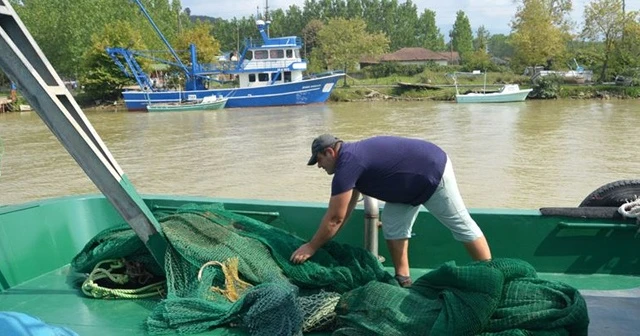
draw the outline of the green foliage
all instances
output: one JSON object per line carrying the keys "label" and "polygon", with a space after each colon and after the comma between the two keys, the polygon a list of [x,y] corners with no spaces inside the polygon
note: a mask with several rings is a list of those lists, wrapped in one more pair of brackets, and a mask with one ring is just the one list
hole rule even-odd
{"label": "green foliage", "polygon": [[313,49],[317,46],[318,42],[317,43],[318,34],[322,29],[325,25],[319,20],[311,20],[304,28],[302,31],[302,37],[304,45],[303,51],[305,56],[306,56],[312,53]]}
{"label": "green foliage", "polygon": [[503,59],[509,59],[513,57],[514,51],[513,46],[509,42],[509,36],[505,36],[504,34],[497,34],[490,36],[487,45],[488,51],[490,55]]}
{"label": "green foliage", "polygon": [[488,44],[490,37],[490,32],[483,26],[485,25],[481,25],[478,29],[476,33],[476,37],[473,41],[473,46],[475,51],[479,50],[486,51],[488,48]]}
{"label": "green foliage", "polygon": [[371,34],[366,32],[366,23],[361,19],[346,19],[338,18],[329,20],[328,24],[320,30],[317,37],[319,46],[313,50],[315,57],[325,59],[328,69],[342,69],[346,71],[354,70],[358,64],[361,57],[368,56],[380,55],[388,50],[389,40],[384,34],[379,33]]}
{"label": "green foliage", "polygon": [[552,75],[547,75],[549,76],[539,77],[533,85],[533,90],[528,97],[534,98],[543,99],[553,99],[559,97],[560,87],[561,83],[563,83],[563,79],[561,77]]}
{"label": "green foliage", "polygon": [[563,11],[557,12],[549,8],[549,4],[550,0],[523,0],[523,6],[519,8],[512,23],[513,32],[511,38],[511,42],[515,51],[514,57],[515,65],[521,67],[545,64],[550,60],[556,60],[563,59],[566,47],[566,43],[569,39],[569,35],[566,27],[557,23]]}
{"label": "green foliage", "polygon": [[[82,70],[80,78],[80,83],[88,100],[113,100],[117,99],[123,87],[134,83],[131,78],[127,78],[106,53],[105,50],[108,46],[120,45],[136,49],[144,49],[146,48],[141,35],[128,21],[119,21],[113,25],[105,26],[102,32],[93,36],[91,46],[84,54],[82,60]],[[147,67],[148,63],[140,60],[141,66]]]}
{"label": "green foliage", "polygon": [[466,15],[463,11],[458,11],[451,35],[451,42],[454,50],[458,51],[459,54],[464,63],[465,59],[472,54],[473,50],[473,35],[468,17]]}
{"label": "green foliage", "polygon": [[616,41],[620,40],[623,30],[624,16],[622,10],[622,0],[600,0],[589,3],[585,8],[585,26],[582,32],[582,36],[593,41],[603,40],[604,52],[600,74],[600,80],[603,81],[609,77],[607,72],[610,60],[613,56]]}
{"label": "green foliage", "polygon": [[462,67],[462,71],[469,72],[476,70],[481,70],[484,72],[488,72],[501,71],[502,69],[497,65],[491,62],[491,57],[484,49],[480,49],[468,55]]}
{"label": "green foliage", "polygon": [[214,63],[217,59],[216,55],[220,55],[220,43],[211,35],[212,27],[210,23],[198,20],[192,28],[183,30],[178,37],[174,47],[177,50],[186,50],[180,56],[183,63],[188,64],[191,62],[190,57],[190,53],[188,52],[190,44],[193,44],[197,46],[197,61],[200,63]]}
{"label": "green foliage", "polygon": [[436,15],[435,11],[425,9],[418,19],[418,25],[416,29],[418,45],[433,51],[442,51],[446,50],[444,38],[436,24]]}

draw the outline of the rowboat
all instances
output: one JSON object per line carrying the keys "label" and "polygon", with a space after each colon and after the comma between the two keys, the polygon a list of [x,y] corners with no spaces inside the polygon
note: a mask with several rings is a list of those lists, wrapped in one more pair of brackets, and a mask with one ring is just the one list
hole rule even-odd
{"label": "rowboat", "polygon": [[228,100],[227,98],[214,96],[207,96],[202,99],[186,100],[188,101],[177,103],[152,103],[147,105],[146,108],[148,112],[176,112],[199,111],[219,110],[224,108]]}

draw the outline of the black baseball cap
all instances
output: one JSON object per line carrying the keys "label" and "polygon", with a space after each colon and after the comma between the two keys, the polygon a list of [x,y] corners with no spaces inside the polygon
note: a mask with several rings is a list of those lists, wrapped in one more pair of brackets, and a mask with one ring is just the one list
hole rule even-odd
{"label": "black baseball cap", "polygon": [[322,152],[327,148],[332,146],[338,142],[343,142],[340,139],[330,134],[324,134],[315,138],[312,143],[311,148],[312,153],[307,165],[315,165],[317,162],[317,157],[318,153]]}

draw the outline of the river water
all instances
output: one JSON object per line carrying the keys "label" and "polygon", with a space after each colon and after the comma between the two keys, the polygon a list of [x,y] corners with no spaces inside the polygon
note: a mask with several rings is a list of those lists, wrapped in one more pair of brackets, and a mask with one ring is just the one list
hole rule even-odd
{"label": "river water", "polygon": [[[636,100],[562,100],[499,104],[456,104],[452,102],[388,102],[332,103],[308,106],[236,109],[202,112],[153,114],[118,111],[85,111],[87,116],[119,164],[142,194],[169,194],[275,200],[327,202],[330,192],[330,177],[316,167],[306,166],[312,138],[324,132],[332,133],[348,141],[381,134],[417,137],[433,141],[445,149],[451,157],[463,197],[469,208],[535,208],[547,206],[576,206],[593,190],[606,183],[621,179],[639,178],[640,157],[633,147],[640,123],[640,102]],[[4,153],[0,160],[0,205],[79,193],[98,193],[97,189],[35,113],[0,113],[0,138],[4,145]]]}

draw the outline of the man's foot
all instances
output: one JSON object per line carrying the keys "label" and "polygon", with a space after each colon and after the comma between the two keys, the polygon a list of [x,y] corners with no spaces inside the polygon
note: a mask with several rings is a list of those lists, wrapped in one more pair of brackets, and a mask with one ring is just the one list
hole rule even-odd
{"label": "man's foot", "polygon": [[410,276],[408,276],[396,275],[395,278],[398,282],[400,286],[406,288],[411,287],[412,284],[412,280]]}

